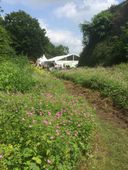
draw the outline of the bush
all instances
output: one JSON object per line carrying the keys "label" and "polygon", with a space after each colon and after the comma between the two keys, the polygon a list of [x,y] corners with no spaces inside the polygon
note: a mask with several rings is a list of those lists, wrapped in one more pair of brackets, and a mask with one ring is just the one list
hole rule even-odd
{"label": "bush", "polygon": [[128,109],[128,79],[127,75],[128,71],[128,65],[126,64],[121,64],[121,65],[110,68],[105,68],[107,69],[100,67],[91,69],[87,68],[79,69],[71,71],[72,70],[68,71],[56,72],[55,74],[59,77],[70,80],[85,87],[86,87],[100,91],[102,95],[112,98],[113,102],[118,106],[122,108]]}
{"label": "bush", "polygon": [[1,56],[6,55],[7,55],[7,54],[11,56],[15,54],[14,50],[10,47],[10,43],[11,41],[9,36],[7,32],[3,27],[3,26],[0,25],[0,59],[1,57]]}
{"label": "bush", "polygon": [[29,64],[28,63],[27,59],[24,59],[26,58],[19,56],[21,57],[14,58],[10,58],[6,57],[6,59],[2,59],[2,61],[0,65],[0,90],[6,91],[17,92],[24,92],[30,89],[34,84],[34,79],[32,77],[32,71]]}

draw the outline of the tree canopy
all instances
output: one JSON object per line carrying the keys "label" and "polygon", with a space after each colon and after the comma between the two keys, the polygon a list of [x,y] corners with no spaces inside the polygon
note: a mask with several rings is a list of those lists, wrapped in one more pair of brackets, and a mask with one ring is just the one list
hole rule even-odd
{"label": "tree canopy", "polygon": [[128,19],[128,12],[127,14],[128,6],[128,1],[126,1],[117,6],[113,6],[109,9],[100,13],[94,17],[90,23],[84,22],[86,23],[81,24],[81,28],[83,35],[83,43],[84,47],[80,57],[80,60],[79,65],[82,66],[86,65],[87,66],[94,66],[99,65],[106,66],[110,66],[114,64],[118,64],[121,62],[127,62],[128,60],[127,55],[128,57],[128,27],[127,23]]}
{"label": "tree canopy", "polygon": [[83,24],[81,24],[81,29],[83,33],[83,44],[86,45],[89,43],[92,43],[97,42],[104,38],[105,36],[109,34],[112,26],[112,15],[111,13],[107,11],[105,11],[101,12],[101,13],[97,15],[93,18],[91,23],[87,22],[86,22]]}
{"label": "tree canopy", "polygon": [[69,48],[65,46],[61,45],[56,46],[50,42],[48,43],[50,44],[48,44],[46,52],[47,58],[49,58],[61,55],[65,55],[69,53]]}
{"label": "tree canopy", "polygon": [[11,48],[10,44],[11,46],[11,41],[10,37],[8,33],[2,25],[0,25],[0,56],[10,55],[11,56],[15,54],[14,50],[12,49],[14,48]]}
{"label": "tree canopy", "polygon": [[15,50],[17,54],[21,54],[21,53],[28,56],[30,58],[35,58],[35,59],[45,53],[47,44],[48,44],[49,40],[47,36],[46,35],[46,31],[45,29],[41,29],[37,19],[33,18],[28,14],[23,11],[19,11],[17,12],[13,12],[5,16],[4,24],[6,29],[10,34],[12,41],[12,46]]}

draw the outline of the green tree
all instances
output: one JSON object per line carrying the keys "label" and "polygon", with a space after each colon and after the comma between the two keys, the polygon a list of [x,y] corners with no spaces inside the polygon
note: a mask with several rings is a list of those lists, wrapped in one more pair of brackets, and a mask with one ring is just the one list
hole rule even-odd
{"label": "green tree", "polygon": [[69,48],[68,47],[61,45],[57,45],[59,46],[55,46],[55,55],[65,55],[69,53]]}
{"label": "green tree", "polygon": [[[3,23],[3,19],[1,15],[1,14],[3,11],[0,5],[0,25],[4,24]],[[1,1],[0,0],[0,2],[1,2]]]}
{"label": "green tree", "polygon": [[69,53],[69,48],[65,46],[61,45],[56,46],[50,42],[49,43],[47,47],[47,53],[46,51],[47,58],[49,58],[61,55],[65,55]]}
{"label": "green tree", "polygon": [[97,15],[93,18],[91,23],[87,22],[86,22],[83,24],[81,24],[81,28],[83,35],[83,43],[85,46],[89,44],[91,44],[91,45],[103,39],[104,38],[110,33],[112,25],[112,15],[111,13],[107,11],[105,11],[101,12],[101,13]]}
{"label": "green tree", "polygon": [[5,16],[5,22],[4,20],[5,27],[10,34],[12,39],[12,46],[15,50],[17,54],[22,54],[29,56],[27,57],[35,59],[41,56],[46,51],[47,45],[49,41],[46,35],[46,33],[45,29],[41,29],[40,27],[37,19],[33,18],[28,14],[23,11],[19,11],[17,12],[13,12]]}
{"label": "green tree", "polygon": [[125,1],[120,4],[115,6],[113,6],[109,9],[100,13],[94,17],[90,23],[86,23],[88,22],[82,24],[81,27],[83,34],[83,43],[84,47],[80,58],[79,66],[85,66],[83,65],[90,66],[102,65],[105,66],[110,66],[114,64],[118,64],[122,62],[127,62],[128,60],[128,25],[126,24],[128,20],[128,1]]}
{"label": "green tree", "polygon": [[[108,11],[103,11],[94,17],[90,23],[85,22],[84,24],[81,24],[81,29],[83,33],[83,43],[84,47],[82,52],[81,55],[79,65],[95,66],[98,62],[98,64],[102,64],[104,63],[103,60],[106,60],[102,58],[105,56],[101,56],[102,53],[103,55],[103,50],[99,50],[101,51],[98,53],[97,50],[100,46],[105,47],[102,43],[102,46],[101,44],[97,46],[97,44],[102,42],[103,41],[108,37],[111,32],[112,25],[112,21],[113,15]],[[94,53],[96,50],[96,56]],[[97,49],[94,51],[95,47]],[[99,56],[97,55],[99,54],[101,55]],[[101,61],[102,63],[99,62]]]}
{"label": "green tree", "polygon": [[0,27],[0,58],[4,58],[4,55],[14,55],[14,50],[10,47],[11,41],[11,40],[7,32],[1,24]]}

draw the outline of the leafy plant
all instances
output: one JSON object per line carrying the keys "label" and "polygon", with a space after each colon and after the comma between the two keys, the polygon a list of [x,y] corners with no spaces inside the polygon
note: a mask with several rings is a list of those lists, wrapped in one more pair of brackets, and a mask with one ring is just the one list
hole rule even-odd
{"label": "leafy plant", "polygon": [[33,76],[36,80],[36,84],[33,88],[29,90],[29,93],[16,93],[18,94],[0,92],[0,137],[1,135],[0,144],[0,161],[2,168],[4,167],[9,170],[14,169],[22,169],[45,170],[47,169],[52,170],[56,169],[61,170],[70,170],[74,168],[78,159],[81,154],[87,155],[90,149],[90,141],[94,124],[93,123],[93,112],[87,104],[82,98],[76,98],[68,94],[65,89],[62,82],[58,80],[52,76],[50,74],[37,69],[38,68],[33,68]]}
{"label": "leafy plant", "polygon": [[7,56],[4,60],[3,58],[0,67],[0,90],[7,91],[18,92],[16,91],[24,92],[30,89],[34,84],[34,79],[32,77],[32,71],[30,65],[28,64],[25,64],[26,61],[26,63],[28,62],[27,59],[26,59],[22,57],[13,58],[9,59]]}

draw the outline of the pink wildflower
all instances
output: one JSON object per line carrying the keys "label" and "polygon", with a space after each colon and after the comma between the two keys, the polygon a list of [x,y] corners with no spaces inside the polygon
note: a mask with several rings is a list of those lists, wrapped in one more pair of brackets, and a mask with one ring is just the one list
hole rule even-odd
{"label": "pink wildflower", "polygon": [[41,111],[40,113],[39,113],[41,117],[43,114]]}
{"label": "pink wildflower", "polygon": [[46,125],[48,125],[50,123],[46,120],[45,120],[42,122]]}
{"label": "pink wildflower", "polygon": [[69,136],[70,136],[70,132],[68,131],[65,133]]}
{"label": "pink wildflower", "polygon": [[58,125],[55,127],[58,129],[60,129],[60,126]]}
{"label": "pink wildflower", "polygon": [[53,163],[51,161],[51,160],[48,159],[47,162],[49,164]]}
{"label": "pink wildflower", "polygon": [[48,115],[51,116],[51,112],[48,112]]}
{"label": "pink wildflower", "polygon": [[77,137],[78,136],[78,132],[76,131],[75,130],[74,136]]}
{"label": "pink wildflower", "polygon": [[56,130],[56,135],[59,136],[60,135],[60,131],[58,130]]}
{"label": "pink wildflower", "polygon": [[78,124],[77,127],[80,127],[82,125]]}
{"label": "pink wildflower", "polygon": [[28,116],[32,116],[34,114],[32,112],[28,112],[27,114]]}
{"label": "pink wildflower", "polygon": [[60,118],[60,117],[62,114],[62,112],[57,112],[56,114],[56,118]]}
{"label": "pink wildflower", "polygon": [[1,155],[0,153],[0,159],[4,158],[3,157],[2,153]]}

